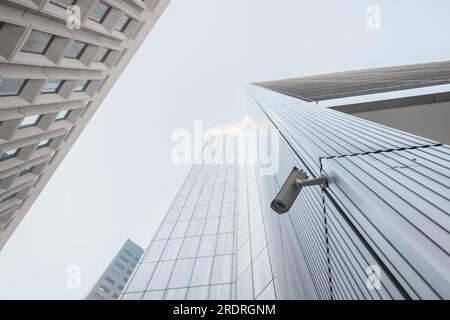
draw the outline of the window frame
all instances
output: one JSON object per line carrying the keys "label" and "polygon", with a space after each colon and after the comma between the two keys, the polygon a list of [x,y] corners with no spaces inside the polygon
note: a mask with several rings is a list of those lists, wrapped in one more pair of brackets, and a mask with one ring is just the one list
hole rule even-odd
{"label": "window frame", "polygon": [[[94,62],[100,63],[104,63],[112,51],[112,49],[105,47],[101,47],[99,51],[100,53],[100,50],[105,49],[106,49],[106,50],[101,59],[96,59],[96,57],[94,57]],[[98,55],[98,52],[97,53]]]}
{"label": "window frame", "polygon": [[17,177],[20,177],[30,173],[32,173],[32,172],[36,166],[31,166],[31,167],[24,169],[21,171],[19,173]]}
{"label": "window frame", "polygon": [[[91,81],[90,79],[82,79],[80,80],[79,80],[74,89],[73,92],[85,92],[88,86],[90,85]],[[86,80],[86,83],[80,88],[82,89],[76,89],[77,86],[81,81],[85,80]]]}
{"label": "window frame", "polygon": [[[59,79],[60,83],[58,85],[55,89],[56,90],[50,91],[44,91],[45,89],[45,85],[49,84],[48,83],[48,80],[41,91],[41,94],[58,94],[58,93],[65,81],[66,80]],[[59,80],[57,79],[48,79],[51,80]]]}
{"label": "window frame", "polygon": [[87,48],[90,45],[87,43],[82,41],[76,40],[75,39],[71,46],[68,50],[69,52],[71,48],[72,48],[75,43],[80,43],[84,44],[83,48],[81,49],[75,57],[69,56],[67,56],[67,52],[65,53],[64,58],[70,59],[79,60],[84,53]]}
{"label": "window frame", "polygon": [[4,198],[0,201],[0,203],[4,203],[9,200],[15,198],[16,198],[17,194],[17,193],[18,192],[14,193]]}
{"label": "window frame", "polygon": [[[55,38],[56,36],[53,34],[52,34],[38,30],[32,30],[29,36],[22,47],[20,51],[26,53],[36,54],[45,55],[48,49]],[[41,33],[45,34],[50,35],[50,38],[47,43],[42,52],[37,52],[29,50],[24,50],[23,47],[28,41],[30,37],[33,32]]]}
{"label": "window frame", "polygon": [[[9,159],[15,158],[18,154],[20,150],[20,148],[15,148],[17,149],[13,149],[1,152],[0,155],[0,162],[5,161]],[[11,151],[14,150],[14,152],[10,154],[7,154],[7,152]],[[5,154],[6,154],[6,156],[2,156]]]}
{"label": "window frame", "polygon": [[[36,150],[42,149],[48,147],[49,147],[49,146],[53,140],[52,138],[48,138],[48,139],[41,140],[36,147]],[[45,143],[41,143],[44,141],[46,141]]]}
{"label": "window frame", "polygon": [[124,13],[123,13],[121,17],[120,18],[122,18],[124,16],[128,17],[127,18],[126,22],[120,27],[122,28],[116,28],[116,24],[113,29],[119,32],[124,33],[124,32],[127,28],[130,23],[131,23],[132,19],[131,17]]}
{"label": "window frame", "polygon": [[70,5],[66,6],[58,2],[58,0],[50,0],[49,3],[65,10],[69,7],[76,4],[78,0],[72,0],[72,3]]}
{"label": "window frame", "polygon": [[107,275],[108,276],[105,276],[104,280],[112,285],[115,285],[116,281],[112,278]]}
{"label": "window frame", "polygon": [[[36,119],[33,123],[22,125],[20,124],[18,129],[22,129],[36,126],[42,118],[43,116],[42,114],[38,114]],[[28,117],[37,116],[35,115],[29,115],[24,117],[21,123]]]}
{"label": "window frame", "polygon": [[[23,80],[23,81],[18,90],[17,93],[13,94],[1,94],[0,92],[0,97],[4,97],[19,96],[21,92],[25,86],[28,81],[28,79],[13,79],[15,80]],[[8,79],[12,79],[13,78],[6,78]]]}
{"label": "window frame", "polygon": [[103,23],[109,14],[112,8],[113,7],[103,1],[99,1],[96,5],[103,4],[108,7],[106,11],[105,11],[103,15],[100,19],[101,20],[97,20],[93,18],[92,17],[92,11],[89,15],[88,19],[100,24],[104,24]]}
{"label": "window frame", "polygon": [[[60,111],[59,111],[55,118],[55,121],[58,121],[67,120],[67,119],[69,116],[72,110],[62,110]],[[64,116],[65,117],[58,118],[58,114],[61,112],[62,112],[64,111],[66,112]]]}

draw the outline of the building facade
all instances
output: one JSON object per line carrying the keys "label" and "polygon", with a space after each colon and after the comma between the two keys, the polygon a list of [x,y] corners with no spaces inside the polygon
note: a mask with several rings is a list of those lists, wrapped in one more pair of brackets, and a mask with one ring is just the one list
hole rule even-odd
{"label": "building facade", "polygon": [[85,300],[113,300],[118,299],[136,266],[144,250],[134,242],[128,239],[117,254],[104,272],[88,294]]}
{"label": "building facade", "polygon": [[[444,143],[449,136],[450,90],[450,62],[357,71],[250,85],[248,92],[248,114],[257,130],[275,130],[279,134],[277,147],[265,150],[277,164],[274,174],[262,174],[263,163],[242,162],[219,164],[202,163],[194,165],[123,294],[123,299],[450,299],[450,147]],[[312,178],[326,175],[328,185],[303,188],[288,214],[278,215],[271,210],[270,204],[294,166],[301,168]]]}
{"label": "building facade", "polygon": [[12,0],[0,2],[0,217],[0,249],[2,248],[86,125],[168,4],[167,0]]}

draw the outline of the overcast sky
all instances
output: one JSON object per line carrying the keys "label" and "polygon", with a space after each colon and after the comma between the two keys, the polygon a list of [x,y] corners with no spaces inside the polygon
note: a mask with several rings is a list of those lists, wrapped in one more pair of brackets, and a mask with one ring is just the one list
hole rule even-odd
{"label": "overcast sky", "polygon": [[[145,249],[190,167],[173,165],[170,159],[171,133],[178,128],[192,129],[194,120],[201,120],[206,128],[237,122],[245,115],[245,85],[250,82],[340,70],[406,64],[450,59],[450,43],[448,39],[450,28],[450,1],[389,0],[381,1],[349,0],[335,1],[265,0],[173,0],[125,71],[0,254],[0,298],[81,299],[104,270],[126,239],[131,238]],[[66,269],[71,265],[78,265],[83,273],[81,290],[68,290]],[[381,30],[367,29],[367,8],[374,3],[381,9]]]}

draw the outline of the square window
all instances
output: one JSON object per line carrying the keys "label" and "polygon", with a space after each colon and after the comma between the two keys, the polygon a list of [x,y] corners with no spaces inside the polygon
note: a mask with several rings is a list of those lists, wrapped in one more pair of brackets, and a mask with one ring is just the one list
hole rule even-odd
{"label": "square window", "polygon": [[26,81],[23,79],[14,79],[0,78],[0,96],[16,96],[20,94],[20,92],[25,84]]}
{"label": "square window", "polygon": [[208,256],[212,256],[214,255],[217,237],[216,235],[207,235],[209,236],[204,236],[202,237],[197,255],[200,257]]}
{"label": "square window", "polygon": [[27,168],[23,170],[19,173],[18,177],[20,177],[27,174],[32,172],[35,167],[36,166],[32,166],[32,167]]}
{"label": "square window", "polygon": [[61,87],[64,81],[62,80],[48,80],[44,86],[42,90],[42,93],[47,94],[57,93]]}
{"label": "square window", "polygon": [[223,256],[216,256],[214,260],[213,274],[212,275],[211,284],[217,284],[230,283],[232,282],[233,260],[233,255],[225,255]]}
{"label": "square window", "polygon": [[122,270],[126,269],[125,268],[125,267],[122,263],[118,262],[116,262],[115,265],[116,266],[120,268]]}
{"label": "square window", "polygon": [[127,289],[127,292],[134,292],[145,291],[146,288],[151,278],[157,264],[158,263],[144,263],[139,266]]}
{"label": "square window", "polygon": [[159,260],[164,249],[166,244],[166,240],[162,240],[160,241],[153,241],[150,246],[143,260],[143,262],[150,262],[157,261]]}
{"label": "square window", "polygon": [[190,221],[190,223],[188,229],[186,233],[186,237],[193,236],[198,236],[202,234],[203,229],[205,220],[201,219],[202,220],[194,220]]}
{"label": "square window", "polygon": [[187,292],[187,288],[179,288],[175,289],[170,289],[166,290],[165,297],[164,295],[164,300],[181,300],[185,299]]}
{"label": "square window", "polygon": [[105,279],[107,282],[113,285],[115,284],[115,282],[111,277],[107,276],[106,275]]}
{"label": "square window", "polygon": [[0,201],[0,203],[3,203],[7,201],[16,197],[17,193],[15,193],[13,194],[8,196],[4,198]]}
{"label": "square window", "polygon": [[111,8],[111,7],[103,2],[99,2],[96,6],[92,11],[89,17],[89,19],[90,19],[96,22],[101,23],[103,22],[109,12]]}
{"label": "square window", "polygon": [[188,227],[189,221],[181,221],[176,224],[171,235],[171,238],[179,238],[184,236]]}
{"label": "square window", "polygon": [[219,234],[218,236],[216,250],[215,254],[218,255],[233,254],[234,248],[234,234],[232,233],[226,233],[222,234]]}
{"label": "square window", "polygon": [[6,151],[0,153],[0,161],[2,161],[15,157],[18,153],[19,149],[15,148],[17,149],[14,149]]}
{"label": "square window", "polygon": [[99,288],[100,290],[106,293],[109,293],[110,291],[110,289],[103,285],[100,285]]}
{"label": "square window", "polygon": [[106,300],[104,298],[97,293],[95,293],[94,296],[96,300]]}
{"label": "square window", "polygon": [[68,110],[61,110],[63,111],[59,111],[55,119],[55,121],[66,120],[68,117],[70,113],[70,111]]}
{"label": "square window", "polygon": [[52,141],[52,139],[44,139],[46,140],[41,140],[38,145],[37,148],[38,149],[44,148],[49,146]]}
{"label": "square window", "polygon": [[171,278],[168,284],[168,288],[178,288],[187,287],[189,286],[190,278],[189,276],[186,276],[191,274],[194,266],[195,259],[184,259],[180,260],[177,260],[174,269],[172,273]]}
{"label": "square window", "polygon": [[68,50],[65,55],[66,58],[77,59],[79,59],[82,55],[84,51],[87,47],[88,45],[87,43],[75,40],[72,45]]}
{"label": "square window", "polygon": [[200,241],[200,237],[188,237],[190,238],[185,238],[180,252],[178,258],[177,256],[178,259],[193,258],[196,256]]}
{"label": "square window", "polygon": [[209,207],[208,214],[208,218],[220,217],[221,206],[220,204],[214,204]]}
{"label": "square window", "polygon": [[177,238],[175,239],[171,239],[168,241],[163,253],[161,257],[161,260],[175,260],[177,257],[182,245],[183,241],[183,239]]}
{"label": "square window", "polygon": [[52,0],[49,2],[55,5],[64,9],[66,9],[70,6],[76,3],[77,0]]}
{"label": "square window", "polygon": [[219,224],[219,219],[217,218],[208,218],[207,220],[206,218],[205,226],[203,232],[204,235],[215,234],[217,233]]}
{"label": "square window", "polygon": [[103,48],[100,48],[96,55],[94,59],[94,62],[98,62],[102,63],[105,62],[111,51],[111,49],[105,47],[101,47]]}
{"label": "square window", "polygon": [[192,218],[195,219],[205,219],[207,216],[208,210],[208,206],[199,206],[195,208],[194,213]]}
{"label": "square window", "polygon": [[159,262],[154,272],[150,282],[147,288],[147,290],[155,290],[166,289],[172,270],[175,264],[175,261],[162,261],[160,262]]}
{"label": "square window", "polygon": [[53,39],[54,39],[54,35],[47,33],[39,31],[33,30],[30,34],[27,40],[20,51],[25,52],[40,54],[45,54]]}
{"label": "square window", "polygon": [[143,300],[162,300],[162,299],[164,295],[165,290],[158,290],[154,291],[149,291],[145,292],[144,297],[143,295]]}
{"label": "square window", "polygon": [[120,32],[123,32],[127,27],[131,20],[131,18],[124,14],[119,18],[119,19],[116,24],[114,28],[116,30]]}
{"label": "square window", "polygon": [[82,79],[84,80],[79,80],[79,81],[76,85],[74,89],[74,92],[84,92],[89,85],[90,84],[90,80]]}
{"label": "square window", "polygon": [[42,117],[41,115],[29,115],[31,116],[26,116],[22,121],[19,128],[23,128],[36,126],[39,121]]}
{"label": "square window", "polygon": [[210,280],[212,265],[213,261],[213,257],[208,257],[206,258],[197,258],[195,264],[191,279],[190,286],[197,286],[208,285]]}
{"label": "square window", "polygon": [[220,224],[219,233],[222,233],[233,232],[234,228],[234,216],[223,216],[225,217],[221,217]]}

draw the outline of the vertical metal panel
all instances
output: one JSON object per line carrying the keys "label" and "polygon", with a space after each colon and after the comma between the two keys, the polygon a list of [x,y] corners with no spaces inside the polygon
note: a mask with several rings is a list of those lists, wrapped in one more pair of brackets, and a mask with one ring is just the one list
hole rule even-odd
{"label": "vertical metal panel", "polygon": [[[307,197],[303,200],[303,204],[295,206],[289,215],[275,215],[268,205],[278,191],[280,182],[282,183],[294,165],[298,165],[301,161],[293,152],[286,140],[283,137],[280,141],[279,168],[276,175],[259,175],[258,178],[263,214],[268,235],[271,258],[275,273],[275,285],[280,299],[330,299],[326,261],[324,225],[320,190],[307,190]],[[257,126],[273,128],[273,127],[254,100],[249,100],[249,116],[256,122]]]}
{"label": "vertical metal panel", "polygon": [[[358,230],[406,291],[413,298],[450,298],[450,188],[450,150],[448,146],[441,146],[409,150],[395,151],[327,159],[323,159],[323,171],[330,179],[328,192]],[[331,212],[337,218],[339,213]]]}
{"label": "vertical metal panel", "polygon": [[[449,186],[449,147],[440,145],[436,142],[335,111],[258,88],[250,88],[254,108],[259,108],[266,120],[282,134],[280,153],[280,169],[274,177],[278,186],[282,183],[294,165],[303,168],[313,177],[323,173],[329,175],[331,180],[330,187],[321,192],[315,188],[304,189],[287,215],[292,226],[285,235],[276,231],[269,233],[278,249],[286,249],[286,239],[297,242],[302,254],[287,253],[278,254],[277,259],[303,257],[318,298],[354,299],[448,298],[450,289],[449,232]],[[381,267],[382,290],[369,290],[366,284],[367,277],[366,270],[372,263]],[[277,262],[277,285],[288,291],[292,289],[287,281],[284,286],[279,281],[295,278],[288,273],[300,271]],[[268,207],[276,191],[266,193],[263,206]]]}

